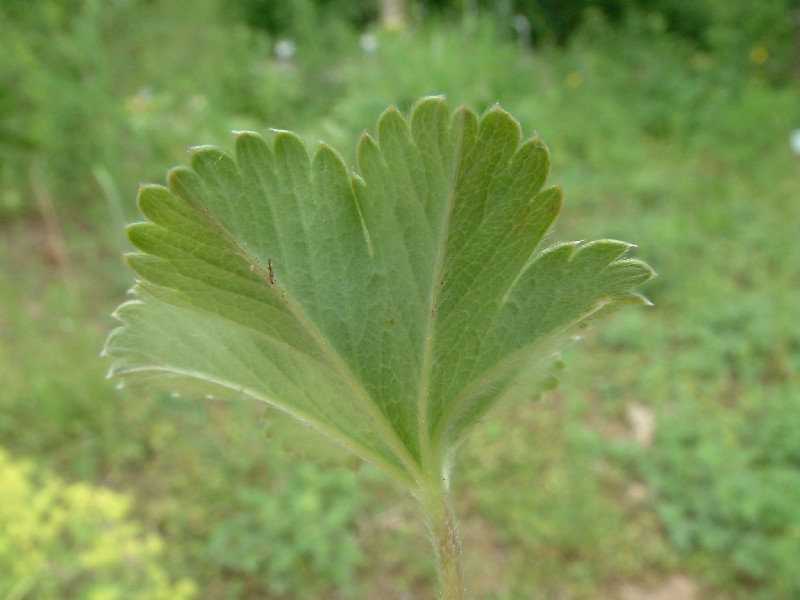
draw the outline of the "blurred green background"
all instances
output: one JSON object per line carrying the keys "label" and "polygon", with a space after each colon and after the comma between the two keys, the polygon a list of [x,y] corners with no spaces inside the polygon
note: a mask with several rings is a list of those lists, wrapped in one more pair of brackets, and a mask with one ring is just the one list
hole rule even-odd
{"label": "blurred green background", "polygon": [[115,390],[98,355],[113,321],[109,315],[133,282],[121,259],[139,182],[162,182],[166,168],[185,161],[187,146],[208,143],[230,146],[230,130],[284,128],[338,147],[351,163],[355,139],[391,103],[406,109],[422,95],[446,94],[451,106],[467,104],[480,111],[498,102],[548,142],[567,201],[556,239],[611,237],[633,241],[661,276],[646,289],[656,307],[623,311],[586,334],[584,342],[566,352],[563,385],[534,404],[503,407],[486,420],[461,455],[456,485],[470,599],[792,599],[800,597],[800,161],[789,141],[800,125],[800,5],[794,0],[428,0],[424,2],[374,0],[4,0],[0,1],[0,599],[432,599],[433,574],[423,530],[411,501],[371,468],[332,468],[293,454],[265,432],[269,419],[262,407]]}

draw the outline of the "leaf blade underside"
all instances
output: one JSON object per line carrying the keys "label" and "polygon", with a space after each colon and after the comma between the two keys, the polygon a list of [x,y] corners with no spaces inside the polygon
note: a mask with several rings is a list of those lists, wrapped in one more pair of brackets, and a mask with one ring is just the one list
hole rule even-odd
{"label": "leaf blade underside", "polygon": [[540,249],[562,205],[560,188],[542,188],[549,170],[549,153],[537,136],[523,141],[518,123],[498,107],[479,117],[465,107],[452,113],[439,97],[420,100],[407,118],[390,108],[379,119],[376,139],[364,134],[357,147],[358,174],[350,173],[337,153],[323,144],[311,155],[292,132],[273,132],[271,142],[254,133],[238,133],[235,159],[210,146],[194,149],[191,167],[171,170],[166,187],[144,186],[138,202],[146,222],[129,226],[129,237],[139,251],[127,259],[140,280],[134,290],[138,298],[121,306],[117,314],[123,324],[110,335],[106,351],[116,358],[111,374],[131,378],[154,371],[203,380],[273,404],[408,483],[433,466],[438,469],[474,422],[515,385],[533,395],[566,332],[606,304],[636,297],[633,290],[653,274],[644,262],[621,258],[630,245],[610,240]]}

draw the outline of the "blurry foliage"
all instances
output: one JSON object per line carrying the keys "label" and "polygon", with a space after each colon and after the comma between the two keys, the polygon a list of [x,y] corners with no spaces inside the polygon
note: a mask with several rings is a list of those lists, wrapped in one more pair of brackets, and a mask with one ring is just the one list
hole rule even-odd
{"label": "blurry foliage", "polygon": [[[465,104],[482,111],[503,99],[514,100],[533,87],[532,79],[535,75],[532,62],[519,54],[513,45],[498,44],[496,27],[490,20],[468,22],[459,27],[434,23],[403,31],[378,31],[372,35],[376,45],[375,52],[365,52],[341,68],[341,93],[331,99],[329,109],[322,118],[321,131],[325,140],[333,145],[352,138],[365,126],[365,115],[378,114],[387,106],[394,104],[407,111],[415,99],[424,95],[444,94],[451,105]],[[511,64],[515,75],[509,78],[508,69]],[[354,165],[354,157],[345,157]],[[368,94],[360,93],[365,89],[369,90]]]}
{"label": "blurry foliage", "polygon": [[209,541],[208,560],[223,571],[244,575],[279,597],[303,599],[320,598],[334,588],[347,597],[352,596],[356,570],[362,559],[354,528],[356,519],[362,509],[363,497],[354,473],[346,470],[324,467],[308,462],[301,462],[287,477],[280,489],[242,487],[235,490],[232,498],[228,498],[226,515],[222,516]]}
{"label": "blurry foliage", "polygon": [[[329,103],[359,102],[352,89],[361,76],[374,76],[374,69],[348,74],[336,57],[356,49],[356,29],[362,29],[377,19],[377,2],[330,0],[258,0],[174,2],[163,0],[85,0],[26,2],[11,0],[0,5],[0,26],[3,30],[0,58],[0,217],[32,210],[32,179],[52,191],[64,209],[93,207],[87,199],[103,194],[92,172],[103,167],[127,199],[140,178],[157,177],[156,165],[177,161],[187,145],[221,138],[224,131],[274,125],[289,127],[327,115]],[[611,0],[561,3],[488,0],[484,2],[429,2],[428,13],[451,18],[466,13],[466,26],[482,30],[437,41],[435,32],[430,39],[433,44],[452,43],[463,46],[455,58],[450,48],[431,47],[407,54],[407,44],[385,38],[381,51],[392,64],[394,74],[416,89],[449,91],[448,81],[463,81],[477,71],[502,82],[506,70],[500,66],[516,48],[508,44],[489,51],[520,14],[525,14],[535,38],[548,32],[560,40],[586,41],[586,15],[620,24],[632,21],[631,31],[642,30],[641,39],[607,34],[601,42],[613,46],[627,43],[629,52],[616,55],[640,68],[651,60],[638,57],[649,28],[686,32],[683,37],[670,37],[658,58],[674,62],[692,54],[704,76],[721,88],[741,79],[740,73],[750,71],[770,82],[785,81],[796,58],[791,47],[797,28],[789,0],[759,3],[706,0],[691,6],[669,0],[654,3]],[[695,104],[705,111],[716,109],[719,91],[704,99],[702,86],[687,86],[651,70],[649,98],[636,104],[654,112],[653,128],[666,126],[654,120],[692,114]],[[291,39],[297,50],[293,61],[275,60],[271,44],[282,38]],[[477,26],[469,5],[496,15],[499,27]],[[497,100],[496,87],[483,82],[477,100],[481,106]],[[365,106],[343,106],[343,115],[364,115]],[[404,58],[423,60],[416,72],[403,68]],[[42,175],[30,169],[34,159],[43,163]],[[416,96],[405,90],[399,102]],[[430,71],[425,60],[436,56]],[[521,90],[528,82],[516,80]],[[625,73],[618,67],[611,74]]]}
{"label": "blurry foliage", "polygon": [[38,468],[30,461],[13,459],[0,447],[0,596],[9,600],[60,600],[68,598],[82,598],[88,600],[187,600],[196,596],[196,586],[188,580],[172,581],[161,565],[164,542],[158,535],[144,532],[141,526],[129,519],[130,500],[121,494],[82,483],[71,484]]}
{"label": "blurry foliage", "polygon": [[[658,15],[667,30],[704,51],[711,51],[725,58],[729,66],[737,69],[748,62],[759,68],[769,62],[766,70],[771,76],[785,80],[800,58],[793,54],[793,42],[798,30],[798,6],[795,0],[771,0],[764,2],[752,2],[748,0],[702,0],[691,2],[680,0],[572,0],[565,2],[549,0],[407,0],[405,4],[411,17],[423,18],[434,15],[451,20],[478,11],[493,15],[507,33],[528,36],[533,43],[554,42],[564,45],[580,30],[587,12],[596,12],[616,25],[639,13]],[[308,32],[303,30],[312,15],[317,17],[316,21],[329,23],[332,17],[361,29],[379,18],[379,0],[236,0],[244,19],[251,25],[274,34],[304,39]]]}
{"label": "blurry foliage", "polygon": [[800,596],[800,573],[797,568],[800,558],[800,436],[794,416],[800,414],[800,403],[794,390],[785,387],[768,396],[758,396],[750,404],[735,411],[694,401],[685,403],[666,417],[654,449],[640,459],[640,467],[653,492],[654,507],[664,524],[670,539],[679,552],[689,555],[715,579],[734,590],[737,598],[792,598]]}
{"label": "blurry foliage", "polygon": [[[154,166],[180,160],[188,145],[221,137],[229,131],[287,117],[303,97],[294,83],[298,77],[292,68],[272,65],[269,42],[236,20],[214,0],[183,2],[120,0],[114,2],[45,0],[34,3],[3,3],[0,7],[0,27],[4,32],[0,45],[0,152],[3,158],[0,173],[0,218],[33,209],[31,164],[36,159],[42,161],[44,181],[37,182],[51,190],[62,210],[95,209],[103,204],[92,202],[101,192],[91,172],[98,166],[106,169],[126,200],[133,197],[140,178],[161,176]],[[132,202],[124,208],[132,214]]]}
{"label": "blurry foliage", "polygon": [[[105,368],[96,359],[102,340],[102,324],[88,319],[92,311],[109,312],[110,306],[103,310],[103,295],[96,290],[107,290],[108,296],[125,291],[123,285],[114,285],[110,270],[101,265],[94,266],[91,282],[83,277],[78,287],[52,277],[51,267],[45,264],[47,243],[41,236],[29,233],[31,244],[20,242],[21,233],[7,226],[3,232],[3,243],[0,247],[0,263],[3,267],[0,304],[0,355],[2,390],[0,397],[0,439],[16,452],[44,459],[60,471],[66,470],[78,478],[101,479],[130,461],[141,461],[144,457],[143,443],[120,434],[120,409],[113,404],[114,390],[103,377]],[[74,264],[82,269],[81,251],[97,253],[97,241],[84,239],[83,248],[77,239],[69,238]],[[134,415],[142,405],[126,405]]]}
{"label": "blurry foliage", "polygon": [[[632,518],[609,490],[608,482],[616,477],[604,451],[604,440],[582,423],[588,413],[585,401],[566,401],[556,396],[543,399],[533,411],[528,407],[508,407],[507,413],[491,420],[474,433],[479,438],[478,451],[466,451],[462,461],[470,463],[465,488],[478,490],[470,500],[491,522],[491,531],[497,531],[493,545],[500,548],[514,548],[514,571],[525,573],[525,577],[510,578],[504,582],[502,599],[559,597],[568,594],[570,598],[593,599],[598,597],[598,577],[624,581],[650,569],[670,567],[670,556],[664,545],[655,540],[657,524],[637,517],[635,527],[631,527]],[[475,574],[480,577],[482,557],[476,556]],[[497,565],[484,563],[483,570],[491,572]]]}
{"label": "blurry foliage", "polygon": [[378,2],[374,0],[236,0],[247,23],[254,27],[274,34],[294,36],[301,38],[307,37],[309,30],[303,31],[302,27],[307,27],[310,21],[320,29],[332,20],[342,20],[356,27],[363,27],[375,21],[379,16]]}
{"label": "blurry foliage", "polygon": [[707,24],[700,39],[726,69],[729,78],[734,79],[745,64],[751,72],[756,72],[773,83],[785,83],[800,72],[800,6],[796,0],[770,0],[761,2],[714,0],[706,0],[700,4],[706,6]]}

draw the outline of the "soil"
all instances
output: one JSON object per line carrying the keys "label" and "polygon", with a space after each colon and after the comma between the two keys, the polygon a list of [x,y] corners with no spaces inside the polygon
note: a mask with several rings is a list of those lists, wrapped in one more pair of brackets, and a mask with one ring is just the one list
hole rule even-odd
{"label": "soil", "polygon": [[673,575],[663,582],[657,585],[635,585],[627,584],[620,587],[618,596],[620,600],[699,600],[700,598],[698,585],[684,575]]}

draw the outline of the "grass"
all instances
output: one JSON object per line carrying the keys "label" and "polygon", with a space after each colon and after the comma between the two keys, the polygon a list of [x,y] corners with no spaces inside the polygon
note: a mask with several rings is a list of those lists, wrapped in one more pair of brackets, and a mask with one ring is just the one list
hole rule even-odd
{"label": "grass", "polygon": [[[12,457],[29,459],[69,480],[117,490],[133,499],[133,518],[166,542],[161,563],[175,579],[193,579],[203,598],[429,598],[433,574],[425,559],[428,549],[411,503],[368,467],[329,471],[307,457],[291,458],[296,444],[264,435],[270,416],[256,405],[180,398],[112,388],[98,354],[112,321],[108,316],[131,282],[120,260],[119,222],[131,215],[137,181],[159,179],[190,143],[229,143],[230,128],[280,126],[325,139],[345,150],[390,102],[405,107],[421,94],[441,93],[480,109],[499,102],[552,146],[555,180],[564,184],[567,205],[556,234],[560,239],[614,237],[633,240],[661,276],[647,289],[655,308],[618,313],[566,354],[562,386],[536,403],[504,407],[488,418],[463,456],[457,504],[465,537],[468,584],[475,599],[614,597],[622,583],[655,582],[673,573],[689,573],[703,588],[703,598],[789,598],[797,595],[799,465],[796,393],[800,368],[798,240],[800,169],[788,146],[789,131],[798,126],[798,85],[776,85],[745,59],[732,77],[729,57],[719,61],[661,30],[653,19],[634,20],[618,30],[591,18],[568,47],[521,54],[515,43],[499,41],[490,21],[470,20],[458,25],[422,25],[398,32],[374,31],[379,50],[365,54],[355,33],[337,28],[329,52],[312,52],[314,64],[273,62],[268,41],[216,16],[209,1],[188,17],[165,4],[120,3],[112,13],[77,11],[75,24],[48,53],[80,46],[95,54],[103,46],[102,80],[86,91],[69,68],[46,69],[35,51],[23,82],[38,103],[36,153],[17,146],[3,175],[0,275],[0,440]],[[649,449],[634,442],[627,413],[635,402],[654,413],[657,433]],[[320,524],[312,542],[274,523]],[[12,39],[34,48],[35,29]],[[28,168],[34,154],[44,167],[40,177]],[[78,119],[79,136],[66,129],[68,117]],[[319,549],[332,540],[347,553]],[[25,122],[5,123],[4,131],[24,129]],[[254,557],[262,548],[269,565]]]}

